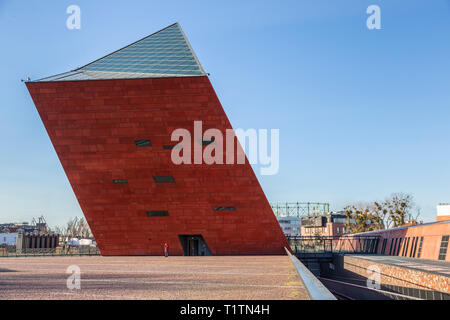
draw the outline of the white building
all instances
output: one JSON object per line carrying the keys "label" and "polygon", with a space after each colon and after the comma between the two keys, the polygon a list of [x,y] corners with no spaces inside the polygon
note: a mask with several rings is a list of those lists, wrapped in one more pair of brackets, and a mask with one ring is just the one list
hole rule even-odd
{"label": "white building", "polygon": [[442,203],[437,206],[437,220],[439,221],[450,220],[450,204],[448,203]]}
{"label": "white building", "polygon": [[286,236],[300,236],[301,234],[301,223],[300,218],[296,217],[289,216],[287,217],[277,217],[277,219],[279,223],[282,230]]}
{"label": "white building", "polygon": [[2,245],[6,245],[11,246],[16,245],[18,236],[18,233],[0,233],[0,246]]}
{"label": "white building", "polygon": [[91,239],[85,239],[71,238],[67,240],[67,244],[71,246],[96,246],[96,241]]}

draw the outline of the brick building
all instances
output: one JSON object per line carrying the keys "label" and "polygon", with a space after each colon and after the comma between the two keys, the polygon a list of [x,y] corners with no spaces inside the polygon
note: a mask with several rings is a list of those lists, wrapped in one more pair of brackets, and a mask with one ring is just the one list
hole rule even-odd
{"label": "brick building", "polygon": [[[348,237],[358,238],[358,236],[369,237],[378,237],[377,244],[375,253],[386,255],[425,259],[430,260],[435,260],[450,261],[450,254],[448,248],[450,233],[450,217],[442,213],[447,213],[442,204],[437,207],[437,214],[435,222],[410,225],[383,230],[354,234]],[[346,236],[345,235],[335,242],[342,241]],[[335,245],[339,246],[339,242]]]}
{"label": "brick building", "polygon": [[326,214],[322,215],[305,217],[301,219],[301,236],[339,236],[347,233],[348,231],[346,225],[346,215],[342,212],[333,212]]}
{"label": "brick building", "polygon": [[[164,243],[169,244],[171,254],[179,255],[272,254],[283,254],[288,244],[259,183],[247,160],[242,164],[175,164],[170,158],[177,142],[172,141],[171,135],[175,129],[183,128],[193,132],[194,121],[202,121],[203,131],[215,128],[223,134],[232,127],[208,78],[187,40],[179,24],[175,24],[76,70],[35,81],[30,81],[26,84],[88,223],[103,255],[162,255]],[[192,141],[192,148],[202,150],[215,141]],[[243,151],[236,138],[235,151]]]}

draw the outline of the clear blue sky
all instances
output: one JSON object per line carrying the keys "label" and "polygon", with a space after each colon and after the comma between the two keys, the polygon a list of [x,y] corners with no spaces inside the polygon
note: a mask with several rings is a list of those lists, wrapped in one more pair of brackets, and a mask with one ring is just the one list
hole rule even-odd
{"label": "clear blue sky", "polygon": [[[43,213],[51,225],[62,224],[71,217],[83,215],[25,86],[20,80],[28,75],[34,79],[74,69],[177,21],[181,24],[206,71],[211,73],[211,80],[234,128],[280,128],[280,170],[278,175],[258,177],[269,201],[314,201],[329,202],[335,211],[352,202],[382,199],[393,192],[411,192],[422,209],[422,218],[428,222],[434,220],[436,203],[450,200],[450,1],[343,0],[339,1],[186,1],[26,0],[0,0],[0,93],[0,222],[28,220]],[[372,4],[380,5],[382,30],[367,30],[365,9]],[[66,8],[72,4],[80,5],[82,12],[82,30],[68,30]]]}

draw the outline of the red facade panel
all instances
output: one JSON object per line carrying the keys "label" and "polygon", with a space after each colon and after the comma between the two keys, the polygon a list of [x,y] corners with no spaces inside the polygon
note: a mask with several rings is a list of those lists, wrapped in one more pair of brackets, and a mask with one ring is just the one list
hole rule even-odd
{"label": "red facade panel", "polygon": [[[164,242],[169,243],[171,254],[182,255],[183,251],[178,235],[201,235],[213,255],[241,254],[284,254],[284,249],[288,244],[253,171],[249,164],[208,165],[204,164],[176,165],[171,161],[171,150],[164,149],[163,145],[174,145],[170,135],[176,128],[184,128],[193,133],[193,121],[203,121],[203,129],[216,128],[225,134],[225,130],[232,128],[208,78],[204,76],[172,78],[43,82],[28,82],[27,86],[81,207],[97,241],[102,255],[158,255],[163,253]],[[175,183],[156,183],[152,176],[173,176]],[[169,217],[148,217],[146,211],[169,211]],[[151,147],[136,147],[135,140],[146,139],[151,141]],[[214,211],[213,206],[235,206],[235,211]],[[114,179],[126,179],[128,183],[113,183]]]}

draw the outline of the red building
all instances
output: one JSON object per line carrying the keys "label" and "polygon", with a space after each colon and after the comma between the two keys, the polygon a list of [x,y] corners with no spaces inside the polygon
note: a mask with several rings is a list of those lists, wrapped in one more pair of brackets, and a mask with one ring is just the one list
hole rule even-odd
{"label": "red building", "polygon": [[[172,148],[178,143],[170,140],[174,129],[183,128],[193,132],[194,121],[202,121],[203,129],[218,128],[223,134],[232,127],[205,72],[201,66],[178,23],[177,23],[76,70],[35,81],[27,82],[27,86],[80,205],[103,255],[161,255],[166,241],[170,247],[170,255],[283,254],[288,244],[259,183],[247,160],[242,164],[174,164],[171,159]],[[192,148],[205,148],[211,141],[193,141]],[[236,140],[236,148],[242,149]]]}
{"label": "red building", "polygon": [[426,223],[408,223],[399,227],[352,234],[348,230],[346,224],[346,215],[333,213],[302,218],[301,223],[301,235],[304,237],[330,237],[330,242],[332,238],[332,247],[338,251],[342,250],[353,251],[351,250],[363,251],[367,250],[366,253],[371,253],[434,260],[450,261],[450,255],[448,248],[450,236],[450,204],[440,204],[437,209],[437,213],[436,222]]}
{"label": "red building", "polygon": [[[385,255],[398,256],[431,260],[435,260],[450,261],[450,254],[448,248],[450,236],[450,215],[448,215],[448,208],[441,208],[449,205],[440,205],[438,208],[438,214],[435,222],[409,225],[388,229],[348,235],[345,235],[333,241],[333,245],[336,249],[343,245],[347,249],[354,248],[361,244],[357,237],[377,237],[374,253]],[[353,239],[348,242],[347,239]]]}

